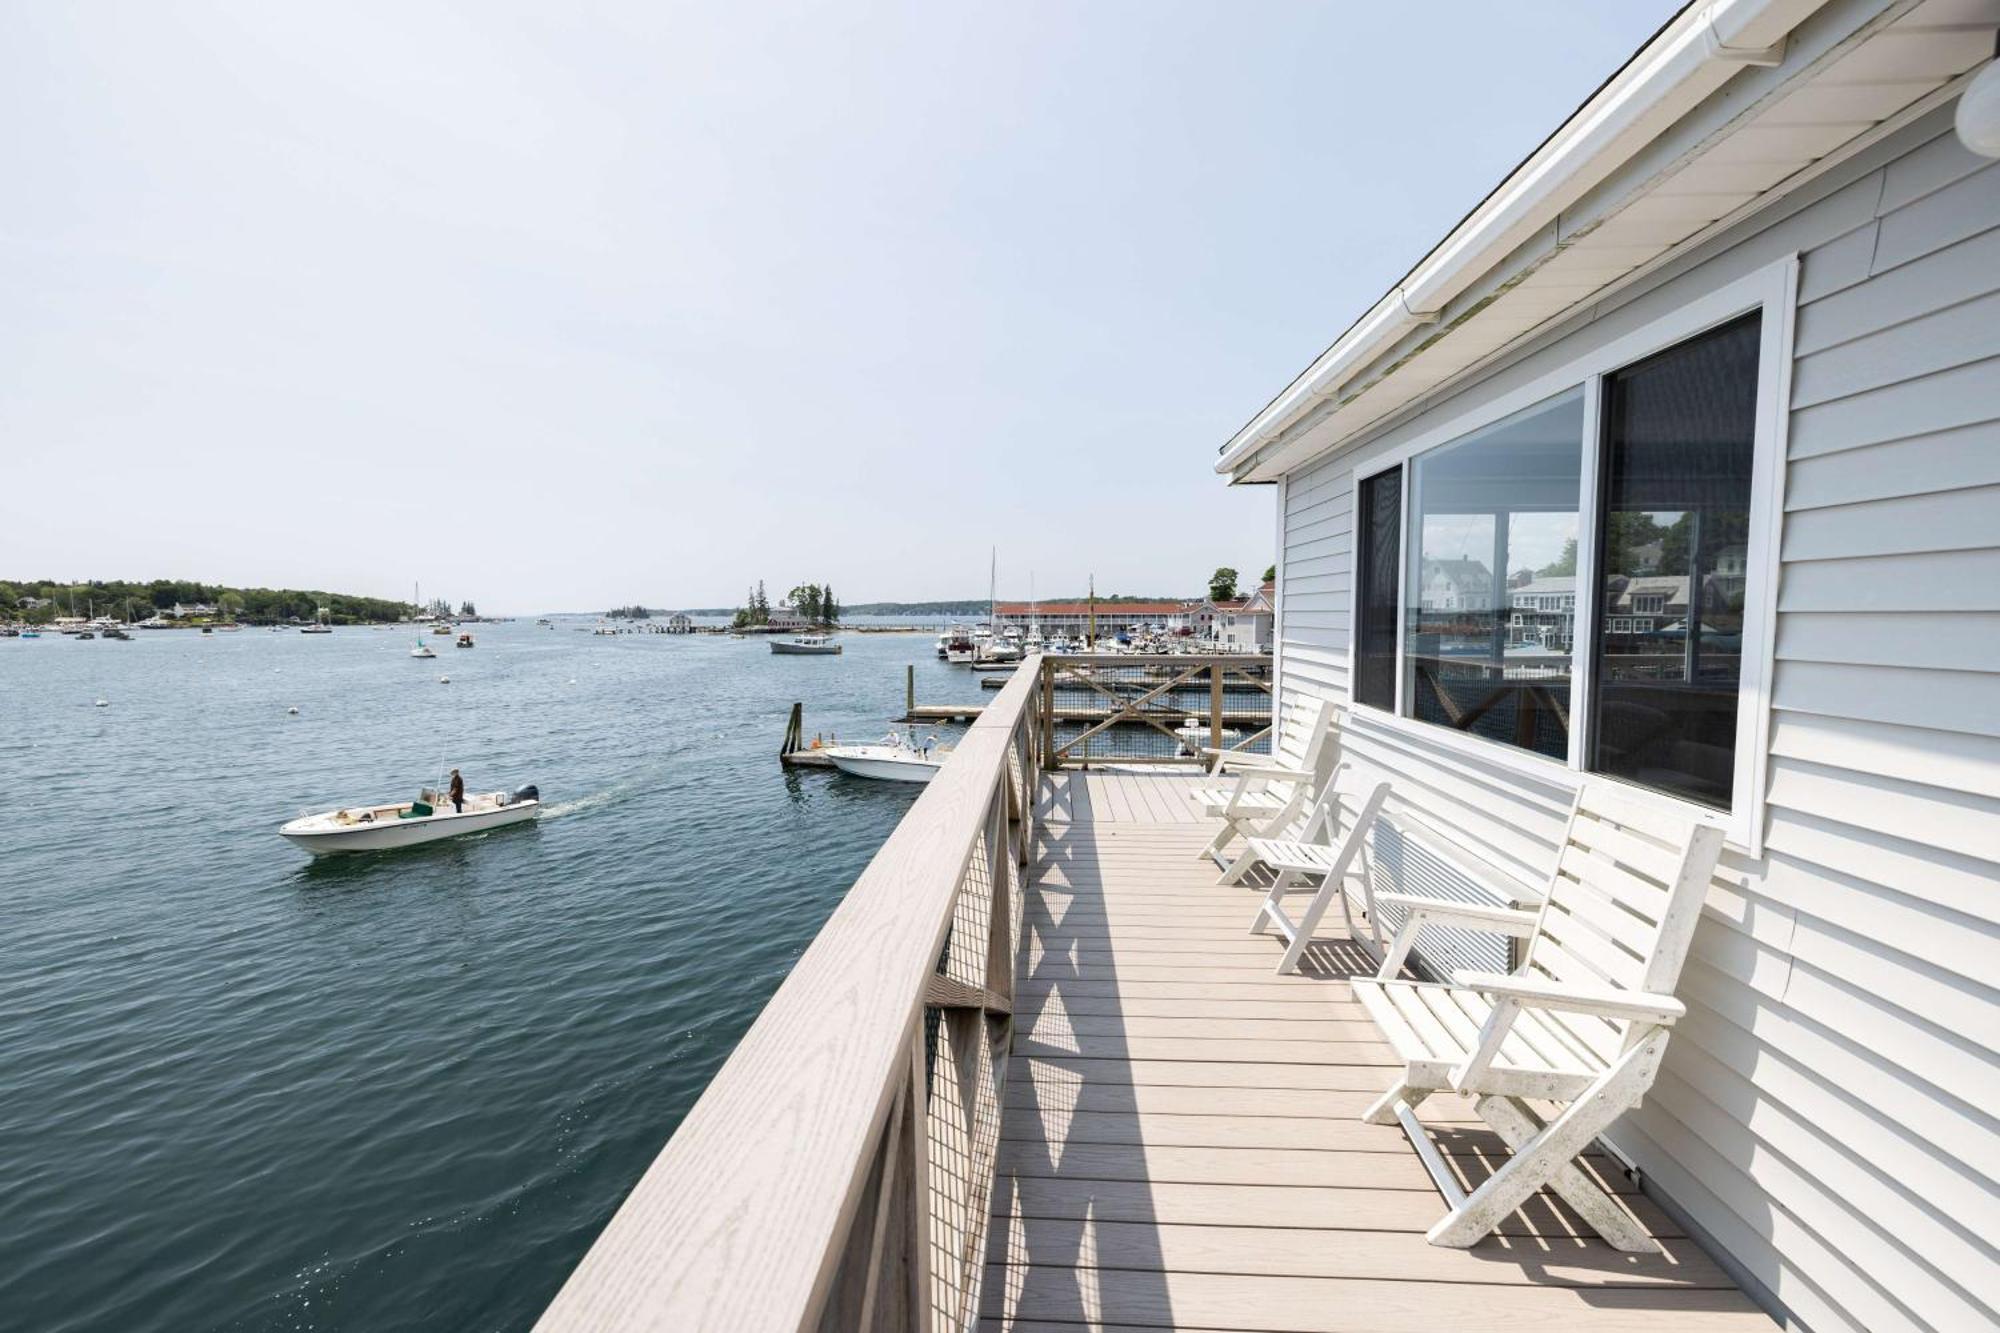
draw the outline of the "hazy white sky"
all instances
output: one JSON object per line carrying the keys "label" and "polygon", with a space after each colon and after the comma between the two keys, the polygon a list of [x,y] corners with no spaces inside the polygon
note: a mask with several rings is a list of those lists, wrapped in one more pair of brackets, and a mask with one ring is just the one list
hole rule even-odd
{"label": "hazy white sky", "polygon": [[1272,489],[1227,490],[1210,471],[1217,446],[1381,293],[1672,12],[1672,3],[957,3],[782,5],[85,3],[0,6],[0,578],[176,577],[402,595],[411,583],[494,610],[733,603],[747,582],[830,581],[847,601],[984,595],[989,544],[1000,546],[1002,596],[1077,592],[1191,593],[1223,562],[1254,576],[1274,556]]}

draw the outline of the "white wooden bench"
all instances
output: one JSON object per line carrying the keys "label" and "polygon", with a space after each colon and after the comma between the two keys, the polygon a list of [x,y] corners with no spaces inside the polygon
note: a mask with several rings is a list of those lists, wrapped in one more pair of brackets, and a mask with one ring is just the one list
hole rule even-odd
{"label": "white wooden bench", "polygon": [[1226,866],[1222,852],[1237,838],[1266,828],[1287,826],[1306,812],[1318,795],[1318,788],[1335,766],[1339,750],[1339,715],[1336,703],[1311,698],[1292,705],[1275,733],[1271,754],[1253,754],[1204,746],[1203,754],[1212,760],[1209,783],[1192,794],[1206,816],[1224,821],[1213,839],[1198,853]]}
{"label": "white wooden bench", "polygon": [[[1354,980],[1353,990],[1406,1066],[1399,1080],[1362,1118],[1374,1123],[1400,1122],[1450,1207],[1428,1234],[1433,1244],[1463,1248],[1476,1243],[1547,1184],[1620,1251],[1655,1252],[1659,1247],[1632,1216],[1584,1175],[1572,1160],[1646,1092],[1657,1073],[1673,1022],[1685,1012],[1673,993],[1722,843],[1722,831],[1693,817],[1662,810],[1615,784],[1589,780],[1577,793],[1541,906],[1535,912],[1384,893],[1376,901],[1407,912],[1375,978]],[[1438,1153],[1414,1113],[1425,1097],[1443,1088],[1472,1095],[1477,1113],[1514,1152],[1488,1180],[1467,1195]],[[1521,965],[1511,974],[1460,971],[1447,985],[1398,978],[1419,930],[1428,923],[1492,931],[1527,941]],[[1529,1100],[1563,1104],[1546,1120]]]}

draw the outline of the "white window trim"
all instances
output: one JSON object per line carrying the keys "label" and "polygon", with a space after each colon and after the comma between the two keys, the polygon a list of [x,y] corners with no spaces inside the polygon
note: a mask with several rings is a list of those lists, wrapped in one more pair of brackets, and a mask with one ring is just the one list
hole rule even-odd
{"label": "white window trim", "polygon": [[[1568,758],[1559,760],[1405,716],[1406,615],[1398,614],[1396,638],[1397,680],[1393,712],[1354,699],[1361,613],[1359,495],[1365,479],[1401,466],[1399,585],[1408,579],[1411,465],[1416,457],[1582,385],[1585,393],[1579,520],[1571,717],[1589,719],[1596,650],[1595,635],[1582,632],[1596,620],[1597,470],[1602,451],[1598,418],[1602,377],[1753,311],[1761,313],[1743,632],[1732,809],[1726,813],[1636,784],[1626,784],[1636,795],[1723,829],[1727,846],[1757,859],[1763,854],[1783,511],[1799,261],[1795,252],[1685,303],[1630,333],[1580,351],[1565,363],[1494,399],[1441,416],[1438,423],[1352,470],[1349,478],[1350,526],[1355,553],[1349,573],[1348,704],[1356,721],[1400,732],[1543,783],[1557,781],[1572,788],[1587,777],[1618,782],[1618,778],[1584,771],[1583,726],[1572,726]],[[1588,326],[1570,337],[1588,339]]]}

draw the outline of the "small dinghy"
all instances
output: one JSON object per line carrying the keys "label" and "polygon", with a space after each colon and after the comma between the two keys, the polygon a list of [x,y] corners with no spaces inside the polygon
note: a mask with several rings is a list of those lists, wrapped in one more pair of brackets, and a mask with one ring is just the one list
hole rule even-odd
{"label": "small dinghy", "polygon": [[541,806],[538,789],[531,784],[516,791],[467,794],[462,811],[455,810],[434,791],[426,789],[416,802],[343,808],[293,819],[280,827],[280,836],[315,855],[384,850],[407,847],[537,819]]}
{"label": "small dinghy", "polygon": [[894,781],[925,783],[936,773],[950,753],[950,747],[933,743],[917,744],[912,736],[892,731],[881,743],[862,745],[833,745],[819,750],[842,772],[855,776]]}

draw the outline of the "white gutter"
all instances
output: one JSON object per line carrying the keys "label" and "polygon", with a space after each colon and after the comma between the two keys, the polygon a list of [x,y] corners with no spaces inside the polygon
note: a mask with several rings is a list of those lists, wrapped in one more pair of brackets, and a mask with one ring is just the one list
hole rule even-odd
{"label": "white gutter", "polygon": [[1692,6],[1657,36],[1470,214],[1393,289],[1227,443],[1214,470],[1229,474],[1320,400],[1337,396],[1358,373],[1411,330],[1440,318],[1448,303],[1735,74],[1745,64],[1778,64],[1788,35],[1826,0],[1714,0],[1703,7]]}

